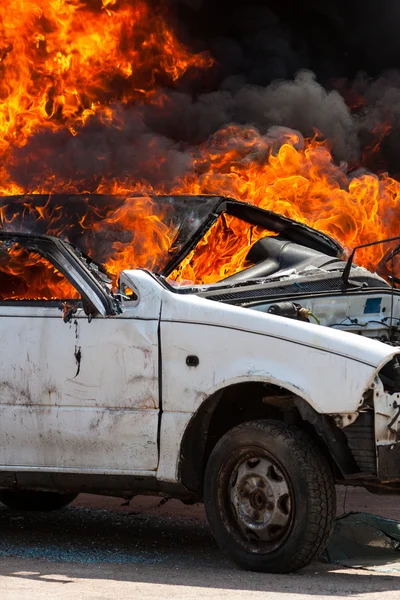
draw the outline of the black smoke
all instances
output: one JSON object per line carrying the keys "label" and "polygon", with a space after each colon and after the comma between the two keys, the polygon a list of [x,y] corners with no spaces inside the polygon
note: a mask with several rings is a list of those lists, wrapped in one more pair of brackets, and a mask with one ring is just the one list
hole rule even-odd
{"label": "black smoke", "polygon": [[[13,179],[29,191],[44,185],[50,171],[57,180],[63,179],[67,187],[75,182],[86,191],[95,190],[102,181],[118,179],[168,188],[174,181],[195,169],[196,148],[214,136],[222,128],[231,123],[256,128],[263,136],[276,126],[297,130],[304,136],[320,135],[331,140],[334,161],[348,163],[350,169],[362,166],[375,171],[388,171],[394,175],[400,173],[400,65],[400,46],[397,42],[400,19],[400,6],[396,0],[367,1],[357,0],[285,0],[240,2],[223,0],[169,0],[170,20],[181,40],[194,51],[209,51],[215,60],[215,66],[205,73],[190,72],[176,84],[160,89],[159,102],[144,103],[136,100],[125,106],[113,99],[114,117],[106,121],[98,115],[91,117],[74,137],[67,129],[55,132],[37,131],[26,146],[14,150],[10,158],[9,169]],[[370,151],[380,139],[379,154]]]}
{"label": "black smoke", "polygon": [[247,82],[258,85],[267,85],[274,79],[290,79],[300,69],[311,69],[325,86],[331,78],[342,77],[353,79],[358,72],[365,72],[372,77],[377,77],[386,69],[398,68],[400,64],[400,48],[398,42],[398,32],[400,20],[400,4],[395,0],[304,0],[253,0],[249,2],[234,0],[176,0],[181,21],[189,33],[188,38],[204,40],[207,46],[212,48],[227,74],[238,73],[244,76]]}

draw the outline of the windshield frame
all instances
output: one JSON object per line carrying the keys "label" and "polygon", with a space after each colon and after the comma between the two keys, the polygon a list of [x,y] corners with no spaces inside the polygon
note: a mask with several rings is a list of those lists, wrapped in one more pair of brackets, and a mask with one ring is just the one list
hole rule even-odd
{"label": "windshield frame", "polygon": [[344,249],[334,238],[309,226],[269,210],[263,209],[252,204],[235,200],[231,198],[220,197],[220,200],[206,220],[186,243],[158,274],[166,278],[172,273],[201,240],[223,213],[233,216],[251,225],[260,227],[269,232],[273,232],[292,241],[330,256],[340,258],[344,253]]}

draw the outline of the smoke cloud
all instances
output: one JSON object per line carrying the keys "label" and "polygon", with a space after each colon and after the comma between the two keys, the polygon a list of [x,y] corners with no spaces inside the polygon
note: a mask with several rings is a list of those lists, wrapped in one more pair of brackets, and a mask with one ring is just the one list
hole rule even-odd
{"label": "smoke cloud", "polygon": [[[159,100],[146,104],[114,104],[112,118],[99,114],[90,117],[74,137],[68,129],[57,131],[37,131],[25,146],[14,149],[10,161],[10,172],[14,180],[28,190],[44,186],[50,171],[54,176],[88,191],[94,189],[104,180],[124,180],[168,188],[176,180],[194,171],[197,146],[231,123],[255,128],[262,136],[276,127],[296,129],[303,136],[319,135],[330,140],[335,161],[344,161],[354,168],[362,164],[368,168],[389,171],[393,174],[400,172],[399,156],[400,132],[400,73],[392,69],[400,64],[400,51],[397,44],[400,9],[394,0],[384,0],[380,3],[357,0],[351,4],[340,0],[322,3],[315,0],[252,3],[200,0],[171,1],[180,38],[195,50],[208,48],[217,62],[209,77],[185,78],[172,89],[160,90]],[[382,140],[379,157],[369,151],[378,140]],[[271,139],[279,138],[279,130],[273,129]],[[381,74],[385,67],[391,67],[392,71]]]}

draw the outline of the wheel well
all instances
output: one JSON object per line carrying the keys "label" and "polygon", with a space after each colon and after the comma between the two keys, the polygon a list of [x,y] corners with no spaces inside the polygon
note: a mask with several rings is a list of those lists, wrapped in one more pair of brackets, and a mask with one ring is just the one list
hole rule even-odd
{"label": "wheel well", "polygon": [[330,461],[338,479],[348,473],[357,472],[357,468],[343,432],[333,425],[328,416],[318,414],[308,403],[284,388],[274,385],[255,382],[232,385],[217,392],[205,400],[191,420],[183,437],[180,456],[179,477],[185,487],[201,496],[205,468],[209,457],[218,440],[228,431],[241,423],[259,419],[272,419],[299,426],[310,434]]}

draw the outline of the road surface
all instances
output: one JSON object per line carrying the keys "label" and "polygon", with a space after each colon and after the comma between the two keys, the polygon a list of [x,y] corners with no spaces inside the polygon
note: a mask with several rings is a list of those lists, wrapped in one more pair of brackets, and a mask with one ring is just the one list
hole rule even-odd
{"label": "road surface", "polygon": [[[295,575],[274,575],[250,573],[239,570],[222,556],[214,542],[205,520],[203,506],[186,506],[172,500],[161,506],[158,498],[137,498],[125,507],[119,499],[81,495],[71,507],[53,514],[13,513],[0,507],[0,600],[7,600],[109,600],[116,598],[126,600],[221,600],[326,600],[344,599],[365,600],[392,600],[400,598],[400,575],[348,569],[316,562]],[[345,501],[343,491],[339,491],[339,510],[364,510],[400,519],[397,497],[374,497],[362,490],[348,491]]]}

